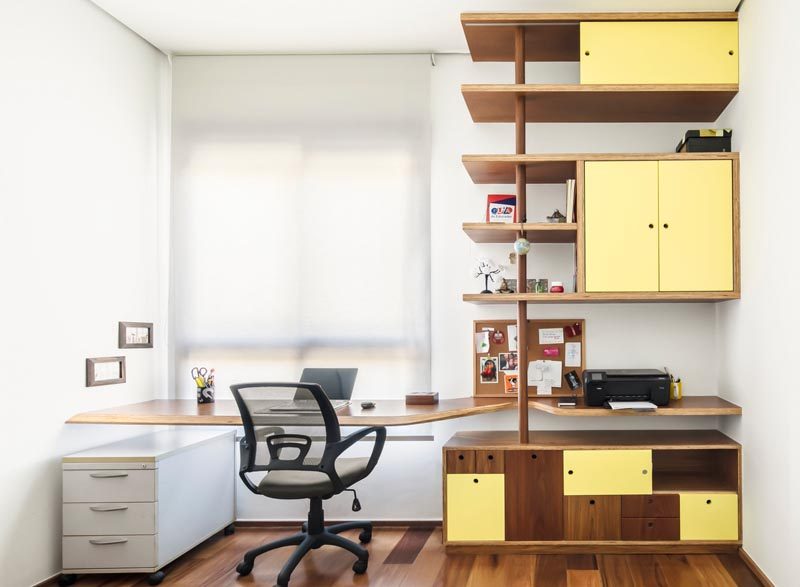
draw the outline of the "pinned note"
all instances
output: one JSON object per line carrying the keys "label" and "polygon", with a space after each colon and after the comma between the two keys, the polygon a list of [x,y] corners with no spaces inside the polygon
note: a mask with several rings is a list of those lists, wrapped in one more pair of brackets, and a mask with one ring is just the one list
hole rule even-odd
{"label": "pinned note", "polygon": [[565,344],[565,366],[570,367],[581,367],[581,343],[577,342],[570,342]]}
{"label": "pinned note", "polygon": [[564,332],[563,328],[541,328],[539,331],[539,345],[564,344]]}
{"label": "pinned note", "polygon": [[488,352],[490,347],[489,336],[489,331],[483,331],[474,334],[475,352],[479,354]]}

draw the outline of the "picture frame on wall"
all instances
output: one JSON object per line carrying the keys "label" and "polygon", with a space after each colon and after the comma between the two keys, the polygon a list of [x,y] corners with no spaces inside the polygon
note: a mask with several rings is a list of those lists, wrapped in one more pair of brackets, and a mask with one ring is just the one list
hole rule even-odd
{"label": "picture frame on wall", "polygon": [[90,387],[124,383],[126,382],[126,361],[124,356],[116,356],[114,357],[98,357],[86,359],[86,387]]}
{"label": "picture frame on wall", "polygon": [[139,322],[124,322],[120,321],[118,329],[118,348],[122,349],[139,348],[153,348],[153,323]]}

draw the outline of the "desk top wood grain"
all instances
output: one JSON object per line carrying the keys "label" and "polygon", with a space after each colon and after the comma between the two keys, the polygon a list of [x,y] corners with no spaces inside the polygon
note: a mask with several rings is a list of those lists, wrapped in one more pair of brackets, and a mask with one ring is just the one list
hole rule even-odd
{"label": "desk top wood grain", "polygon": [[[199,404],[194,400],[152,400],[144,402],[77,414],[66,421],[71,424],[119,424],[142,425],[218,425],[241,426],[242,422],[234,400],[218,400],[212,404]],[[359,398],[337,412],[340,424],[346,426],[393,426],[418,424],[510,409],[516,404],[512,398],[469,398],[442,399],[437,405],[406,405],[404,400],[372,400],[376,405],[371,409],[361,409]]]}

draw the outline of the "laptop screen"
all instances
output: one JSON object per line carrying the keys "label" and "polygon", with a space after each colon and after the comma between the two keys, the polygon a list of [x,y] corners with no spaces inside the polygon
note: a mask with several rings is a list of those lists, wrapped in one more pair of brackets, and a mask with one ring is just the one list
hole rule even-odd
{"label": "laptop screen", "polygon": [[[304,383],[315,383],[320,385],[329,399],[350,400],[358,371],[358,368],[305,368],[301,374],[300,381]],[[314,398],[310,392],[304,389],[297,389],[294,400],[309,400]]]}

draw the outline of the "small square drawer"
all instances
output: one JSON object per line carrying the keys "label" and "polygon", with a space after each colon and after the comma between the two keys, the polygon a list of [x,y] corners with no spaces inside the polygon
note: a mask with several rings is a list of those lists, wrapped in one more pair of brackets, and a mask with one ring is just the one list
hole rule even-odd
{"label": "small square drawer", "polygon": [[446,471],[448,474],[453,473],[465,474],[466,473],[476,473],[476,456],[474,450],[448,450],[445,452],[446,466]]}
{"label": "small square drawer", "polygon": [[63,499],[64,503],[125,502],[149,502],[156,501],[156,470],[127,470],[119,469],[117,470],[63,470]]}
{"label": "small square drawer", "polygon": [[680,520],[676,517],[672,518],[662,517],[658,518],[654,517],[652,518],[622,518],[621,522],[622,540],[639,541],[675,541],[680,539]]}
{"label": "small square drawer", "polygon": [[680,540],[734,541],[739,539],[738,522],[738,495],[733,493],[681,493],[680,498]]}
{"label": "small square drawer", "polygon": [[64,536],[75,535],[148,535],[156,533],[156,503],[68,503],[63,505],[63,532]]}
{"label": "small square drawer", "polygon": [[62,542],[63,550],[63,569],[68,570],[72,569],[131,568],[152,568],[156,566],[156,535],[149,536],[72,536],[64,537]]}
{"label": "small square drawer", "polygon": [[632,518],[678,518],[680,514],[679,494],[654,494],[652,495],[628,495],[622,496],[622,516]]}

